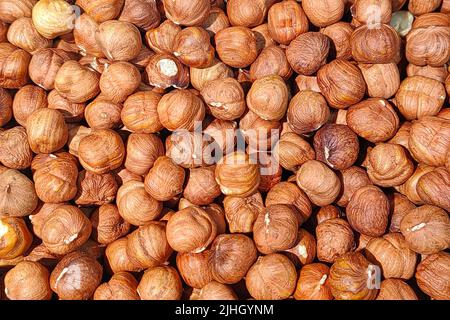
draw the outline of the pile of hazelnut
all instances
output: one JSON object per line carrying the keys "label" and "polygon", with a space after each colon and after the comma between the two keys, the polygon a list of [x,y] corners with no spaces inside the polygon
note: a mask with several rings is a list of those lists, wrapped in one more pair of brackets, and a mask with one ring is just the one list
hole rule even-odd
{"label": "pile of hazelnut", "polygon": [[450,0],[5,0],[0,0],[0,299],[195,299],[298,299],[450,299],[450,75]]}

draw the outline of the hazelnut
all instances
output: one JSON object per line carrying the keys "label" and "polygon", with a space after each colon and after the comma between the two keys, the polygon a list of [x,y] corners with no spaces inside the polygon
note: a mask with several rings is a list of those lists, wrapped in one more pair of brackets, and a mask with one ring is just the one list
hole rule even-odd
{"label": "hazelnut", "polygon": [[69,205],[62,205],[53,211],[44,222],[41,230],[43,243],[52,253],[64,255],[77,249],[87,241],[91,233],[92,227],[91,223],[84,213],[76,207]]}
{"label": "hazelnut", "polygon": [[383,99],[378,99],[370,98],[350,107],[347,112],[346,119],[347,125],[357,134],[361,137],[371,142],[376,143],[388,140],[393,138],[399,127],[399,118],[395,111],[389,102]]}
{"label": "hazelnut", "polygon": [[422,254],[430,254],[445,250],[450,246],[450,237],[449,228],[450,220],[447,213],[443,209],[429,205],[425,205],[409,211],[403,218],[400,225],[400,229],[409,245],[410,249]]}
{"label": "hazelnut", "polygon": [[158,27],[148,30],[146,34],[146,39],[149,47],[157,53],[172,54],[176,35],[181,31],[181,27],[174,23],[170,20],[164,20]]}
{"label": "hazelnut", "polygon": [[120,167],[112,172],[114,172],[114,177],[119,185],[121,185],[129,181],[136,181],[140,182],[144,181],[144,180],[143,176],[137,175],[122,167]]}
{"label": "hazelnut", "polygon": [[208,32],[211,37],[214,37],[217,32],[230,26],[229,18],[228,17],[222,9],[218,7],[212,7],[210,11],[210,13],[207,19],[202,23],[202,27]]}
{"label": "hazelnut", "polygon": [[233,289],[229,286],[215,281],[211,281],[200,289],[194,289],[192,294],[189,299],[192,300],[236,300],[238,299]]}
{"label": "hazelnut", "polygon": [[242,234],[224,234],[216,237],[211,246],[211,256],[209,261],[211,270],[214,280],[224,284],[232,284],[237,283],[244,278],[252,265],[253,265],[257,258],[257,250],[252,239]]}
{"label": "hazelnut", "polygon": [[315,26],[320,27],[325,27],[341,20],[344,14],[345,8],[345,1],[341,0],[304,0],[302,2],[302,6],[308,18]]}
{"label": "hazelnut", "polygon": [[391,143],[401,145],[409,151],[409,142],[410,130],[412,125],[411,122],[404,122],[400,127],[394,137],[387,142]]}
{"label": "hazelnut", "polygon": [[182,278],[187,285],[194,288],[201,289],[213,280],[212,274],[209,265],[209,260],[211,256],[211,251],[207,250],[200,253],[178,253],[176,259],[176,264]]}
{"label": "hazelnut", "polygon": [[257,0],[249,2],[245,0],[229,0],[226,7],[227,11],[227,15],[230,21],[233,26],[239,26],[252,27],[257,26],[262,24],[266,18],[267,12],[276,1],[272,0]]}
{"label": "hazelnut", "polygon": [[300,271],[296,289],[294,293],[294,298],[297,300],[332,300],[333,298],[328,283],[329,267],[324,264],[320,263],[314,263],[303,266]]}
{"label": "hazelnut", "polygon": [[178,131],[167,137],[165,143],[166,151],[166,155],[179,165],[185,168],[193,168],[203,166],[215,164],[214,151],[220,147],[213,142],[210,144],[208,140],[212,140],[198,132]]}
{"label": "hazelnut", "polygon": [[0,19],[6,23],[13,23],[17,19],[23,17],[31,17],[32,9],[35,4],[36,4],[37,0],[2,0],[0,3]]}
{"label": "hazelnut", "polygon": [[155,1],[139,0],[125,0],[124,6],[119,18],[118,20],[132,23],[139,28],[146,31],[159,25],[161,18]]}
{"label": "hazelnut", "polygon": [[31,55],[27,52],[8,43],[0,43],[0,86],[5,89],[17,89],[25,85],[28,81],[28,67],[31,59]]}
{"label": "hazelnut", "polygon": [[288,80],[292,74],[292,70],[290,66],[286,57],[285,51],[278,46],[268,46],[262,50],[258,57],[252,64],[250,68],[250,77],[252,81],[253,81],[272,75],[277,75],[281,77],[285,80]]}
{"label": "hazelnut", "polygon": [[52,46],[52,41],[44,37],[38,33],[34,26],[31,18],[24,17],[16,20],[11,24],[8,30],[7,37],[8,41],[15,46],[32,53],[37,50],[43,48],[47,48]]}
{"label": "hazelnut", "polygon": [[303,266],[309,264],[313,262],[316,256],[316,241],[313,235],[304,229],[299,229],[298,231],[296,243],[293,247],[289,249],[284,251],[284,252],[291,260],[296,266]]}
{"label": "hazelnut", "polygon": [[173,47],[174,55],[184,64],[190,67],[198,68],[202,68],[210,66],[213,63],[215,51],[213,47],[210,43],[210,38],[206,30],[200,27],[187,27],[177,34],[174,40]]}
{"label": "hazelnut", "polygon": [[52,293],[49,283],[49,272],[46,267],[37,262],[27,261],[22,261],[6,273],[5,278],[5,293],[9,300],[50,300]]}
{"label": "hazelnut", "polygon": [[118,187],[117,183],[113,175],[109,174],[110,173],[98,174],[84,170],[79,173],[77,184],[78,188],[77,194],[75,198],[75,203],[79,205],[102,205],[110,203],[115,199]]}
{"label": "hazelnut", "polygon": [[406,283],[399,279],[386,279],[381,282],[380,289],[379,293],[376,300],[418,300],[417,296],[412,288]]}
{"label": "hazelnut", "polygon": [[107,66],[101,76],[99,82],[100,90],[101,88],[102,97],[115,103],[120,103],[125,101],[129,95],[135,92],[138,88],[141,81],[141,76],[138,69],[130,63],[126,62],[116,62]]}
{"label": "hazelnut", "polygon": [[320,90],[330,105],[335,108],[344,109],[349,106],[357,103],[363,99],[366,89],[366,84],[360,70],[353,64],[347,61],[337,59],[322,67],[317,74],[317,79]]}
{"label": "hazelnut", "polygon": [[36,209],[37,210],[33,211],[29,218],[31,222],[33,230],[33,232],[38,238],[42,238],[42,229],[43,225],[47,219],[53,212],[55,209],[61,206],[67,204],[65,203],[40,203]]}
{"label": "hazelnut", "polygon": [[260,150],[265,151],[270,150],[276,143],[279,137],[276,133],[279,132],[281,125],[279,121],[271,121],[260,118],[257,114],[250,110],[248,110],[241,118],[239,122],[239,127],[240,131],[244,136],[246,143],[250,146],[248,147],[251,152]]}
{"label": "hazelnut", "polygon": [[387,64],[359,64],[358,66],[361,71],[365,81],[367,85],[367,89],[369,97],[374,98],[382,98],[386,99],[390,98],[395,95],[400,85],[400,76],[398,66],[394,63],[389,63]]}
{"label": "hazelnut", "polygon": [[400,232],[400,225],[401,221],[406,214],[410,211],[416,208],[416,207],[407,197],[403,195],[398,193],[394,193],[390,198],[390,205],[392,213],[391,218],[389,229],[390,232]]}
{"label": "hazelnut", "polygon": [[391,20],[392,12],[392,0],[356,0],[354,4],[351,8],[353,18],[357,20],[359,23],[366,24],[370,26],[381,23],[385,24],[389,24]]}
{"label": "hazelnut", "polygon": [[183,186],[185,178],[185,173],[184,169],[173,162],[169,157],[161,156],[155,161],[154,165],[150,170],[145,179],[145,190],[154,198],[159,201],[167,201],[180,194],[183,190]]}
{"label": "hazelnut", "polygon": [[122,139],[119,134],[112,130],[103,129],[105,130],[95,130],[81,139],[78,150],[80,164],[87,170],[99,174],[107,173],[108,171],[113,170],[121,166],[125,155],[125,148]]}
{"label": "hazelnut", "polygon": [[431,13],[429,13],[418,16],[414,21],[413,25],[413,29],[421,28],[425,28],[433,26],[442,27],[449,27],[450,25],[450,18],[446,14],[435,12]]}
{"label": "hazelnut", "polygon": [[434,205],[442,208],[450,212],[450,196],[447,189],[442,190],[442,186],[449,185],[450,181],[450,173],[447,169],[443,168],[437,168],[432,171],[426,173],[418,179],[417,185],[416,189],[419,196],[425,203]]}
{"label": "hazelnut", "polygon": [[247,233],[252,232],[254,223],[259,215],[264,209],[264,204],[260,193],[256,193],[248,197],[228,196],[225,197],[223,203],[224,206],[226,219],[231,233]]}
{"label": "hazelnut", "polygon": [[130,131],[138,133],[155,133],[163,129],[163,127],[159,119],[157,112],[157,106],[162,96],[152,91],[139,91],[134,94],[129,96],[124,103],[121,113],[121,119],[123,123]]}
{"label": "hazelnut", "polygon": [[225,64],[235,68],[245,68],[255,61],[259,52],[255,34],[248,27],[236,26],[234,27],[230,27],[220,30],[215,36],[216,49],[219,57]]}
{"label": "hazelnut", "polygon": [[31,164],[33,153],[30,148],[27,138],[26,129],[20,126],[17,126],[10,129],[0,133],[0,161],[3,165],[12,169],[22,170],[28,168]]}
{"label": "hazelnut", "polygon": [[408,197],[408,199],[417,205],[421,205],[426,204],[419,195],[417,185],[420,178],[427,173],[432,171],[435,169],[427,165],[419,164],[416,169],[410,177],[405,183],[401,185],[396,187],[396,190]]}
{"label": "hazelnut", "polygon": [[214,80],[233,77],[234,75],[232,69],[222,62],[218,60],[214,60],[211,66],[206,68],[201,69],[197,68],[190,68],[190,78],[191,84],[196,90],[202,91],[208,83]]}
{"label": "hazelnut", "polygon": [[18,90],[14,98],[12,106],[13,115],[16,120],[21,126],[26,127],[27,120],[30,115],[35,111],[39,109],[45,108],[48,106],[47,99],[47,95],[45,91],[41,88],[37,86],[33,85],[26,85]]}
{"label": "hazelnut", "polygon": [[8,169],[0,172],[0,217],[5,216],[12,216],[12,217],[29,215],[37,206],[38,202],[38,198],[36,194],[34,183],[18,170]]}
{"label": "hazelnut", "polygon": [[101,22],[114,19],[118,17],[125,1],[123,0],[76,0],[76,4],[82,8],[88,15],[94,18],[97,22]]}
{"label": "hazelnut", "polygon": [[414,77],[409,77],[403,80],[395,97],[395,103],[402,115],[408,120],[419,119],[425,116],[434,116],[440,111],[445,101],[446,93],[443,84],[436,80],[420,76],[412,76]]}
{"label": "hazelnut", "polygon": [[124,165],[130,171],[139,175],[146,175],[158,157],[164,155],[164,147],[161,140],[158,136],[151,134],[133,133],[128,137],[127,144],[127,154]]}
{"label": "hazelnut", "polygon": [[133,263],[130,258],[126,250],[128,242],[128,240],[125,236],[107,245],[105,252],[105,261],[107,262],[108,266],[112,271],[114,273],[125,272],[123,271],[138,272],[144,269]]}
{"label": "hazelnut", "polygon": [[134,59],[139,55],[142,45],[141,35],[138,29],[132,23],[114,20],[109,20],[100,24],[96,32],[95,36],[98,44],[107,58],[112,61],[128,61]]}
{"label": "hazelnut", "polygon": [[248,272],[246,278],[246,286],[252,297],[258,300],[279,300],[286,299],[294,292],[297,278],[297,273],[294,264],[285,256],[275,253],[259,257],[258,259]]}
{"label": "hazelnut", "polygon": [[0,88],[0,127],[1,127],[6,124],[12,119],[13,113],[12,107],[13,103],[13,100],[11,96],[8,91],[2,88]]}
{"label": "hazelnut", "polygon": [[417,267],[416,274],[417,283],[420,289],[432,298],[438,300],[448,300],[450,297],[449,293],[450,291],[450,282],[448,278],[450,267],[450,254],[443,252],[437,252],[439,253],[432,254],[426,257]]}
{"label": "hazelnut", "polygon": [[86,121],[90,128],[95,129],[113,129],[121,127],[122,123],[121,118],[122,105],[119,103],[115,103],[111,101],[104,99],[103,95],[98,97],[90,103],[89,103],[85,109],[84,116]]}
{"label": "hazelnut", "polygon": [[93,227],[93,239],[102,244],[108,244],[127,234],[130,229],[130,224],[124,220],[120,215],[118,210],[116,206],[112,204],[104,204],[97,208],[93,213],[90,219]]}
{"label": "hazelnut", "polygon": [[294,39],[301,34],[307,32],[309,28],[307,17],[300,4],[295,1],[290,0],[279,3],[277,3],[271,6],[268,12],[268,27],[271,37],[280,44],[287,45]]}
{"label": "hazelnut", "polygon": [[417,16],[431,12],[436,11],[434,10],[438,9],[442,2],[442,0],[431,0],[427,1],[419,0],[410,0],[408,6],[408,10],[416,16]]}
{"label": "hazelnut", "polygon": [[341,182],[342,187],[341,192],[336,202],[339,206],[343,207],[347,206],[353,193],[362,187],[373,184],[370,179],[365,170],[357,166],[353,166],[349,168],[342,170],[338,172],[338,176]]}
{"label": "hazelnut", "polygon": [[39,0],[34,6],[32,10],[32,20],[35,28],[41,35],[48,39],[53,39],[71,32],[73,29],[76,16],[74,8],[65,0]]}
{"label": "hazelnut", "polygon": [[161,266],[148,269],[144,274],[137,288],[137,292],[142,300],[180,300],[181,298],[183,289],[180,277],[176,269],[169,266]]}
{"label": "hazelnut", "polygon": [[93,299],[96,300],[141,300],[137,292],[138,283],[132,274],[125,272],[118,272],[113,275],[109,281],[102,284],[98,287],[94,293]]}
{"label": "hazelnut", "polygon": [[187,199],[195,205],[207,205],[213,202],[216,197],[220,196],[221,192],[219,186],[215,180],[215,169],[214,165],[209,167],[191,168],[190,171],[183,194],[186,199]]}
{"label": "hazelnut", "polygon": [[52,90],[48,95],[47,100],[48,98],[48,108],[57,110],[62,113],[65,120],[68,123],[78,122],[83,119],[85,111],[85,103],[73,103],[62,97],[56,90]]}
{"label": "hazelnut", "polygon": [[82,53],[91,55],[95,57],[101,58],[105,57],[101,47],[97,41],[96,36],[95,36],[98,31],[99,26],[97,22],[90,14],[84,13],[75,20],[74,30],[73,32],[74,40],[76,44]]}
{"label": "hazelnut", "polygon": [[295,133],[289,132],[281,137],[274,149],[274,151],[278,156],[280,165],[287,170],[296,172],[295,171],[302,165],[307,161],[315,159],[315,152],[308,142]]}
{"label": "hazelnut", "polygon": [[[27,228],[25,222],[21,218],[9,217],[0,217],[0,259],[13,259],[19,256],[24,254],[29,248],[33,240],[33,236]],[[0,176],[3,178],[1,173]]]}
{"label": "hazelnut", "polygon": [[276,41],[271,37],[267,23],[265,23],[251,29],[253,33],[256,38],[257,47],[258,51],[260,51],[267,47],[277,45]]}
{"label": "hazelnut", "polygon": [[225,211],[224,211],[223,207],[215,203],[212,203],[205,206],[202,208],[205,210],[215,223],[217,227],[217,234],[223,234],[226,232],[227,226],[225,215]]}
{"label": "hazelnut", "polygon": [[281,166],[278,162],[276,158],[268,154],[260,153],[259,156],[258,162],[260,166],[260,182],[258,190],[265,193],[269,191],[272,187],[280,182],[282,178],[283,170]]}
{"label": "hazelnut", "polygon": [[339,218],[332,218],[319,223],[316,229],[317,245],[317,256],[320,261],[334,263],[337,258],[350,251],[355,247],[355,244],[353,231],[348,222]]}
{"label": "hazelnut", "polygon": [[9,26],[9,25],[3,21],[1,21],[0,24],[0,42],[6,42],[7,40],[7,34]]}
{"label": "hazelnut", "polygon": [[323,163],[315,160],[309,160],[303,164],[297,172],[296,179],[297,184],[308,196],[312,203],[319,206],[324,206],[332,203],[338,196],[341,188],[341,184],[336,174]]}
{"label": "hazelnut", "polygon": [[316,214],[316,220],[317,224],[319,224],[327,220],[328,220],[341,217],[341,211],[336,206],[332,205],[326,205],[328,206],[321,207],[317,213]]}
{"label": "hazelnut", "polygon": [[348,60],[352,59],[351,44],[350,38],[354,30],[353,26],[349,23],[340,21],[330,25],[320,30],[320,32],[327,36],[331,39],[333,47],[332,51],[335,49],[336,59]]}
{"label": "hazelnut", "polygon": [[447,68],[446,66],[434,67],[428,65],[424,66],[419,66],[409,63],[406,70],[407,71],[407,75],[408,77],[419,76],[427,77],[438,81],[444,83],[446,78],[448,74]]}
{"label": "hazelnut", "polygon": [[187,26],[199,25],[204,22],[207,18],[209,14],[211,6],[210,5],[210,0],[195,0],[187,2],[183,0],[163,0],[164,8],[167,18],[177,24]]}
{"label": "hazelnut", "polygon": [[52,272],[50,276],[50,284],[51,288],[58,296],[62,300],[88,300],[94,293],[101,281],[103,271],[101,266],[94,258],[84,253],[74,252],[63,257]]}
{"label": "hazelnut", "polygon": [[241,85],[235,78],[220,78],[208,82],[200,92],[211,113],[215,118],[223,120],[234,120],[240,117],[246,109],[245,95]]}
{"label": "hazelnut", "polygon": [[99,83],[99,77],[98,73],[74,60],[71,60],[64,63],[57,72],[54,83],[55,88],[61,96],[74,103],[83,103],[95,97],[100,92]]}

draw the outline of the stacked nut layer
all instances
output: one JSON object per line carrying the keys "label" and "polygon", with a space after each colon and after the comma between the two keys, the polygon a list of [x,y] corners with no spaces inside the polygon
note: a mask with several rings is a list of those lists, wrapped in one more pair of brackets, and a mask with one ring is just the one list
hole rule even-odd
{"label": "stacked nut layer", "polygon": [[450,104],[450,0],[227,0],[0,0],[0,299],[326,299],[450,299]]}

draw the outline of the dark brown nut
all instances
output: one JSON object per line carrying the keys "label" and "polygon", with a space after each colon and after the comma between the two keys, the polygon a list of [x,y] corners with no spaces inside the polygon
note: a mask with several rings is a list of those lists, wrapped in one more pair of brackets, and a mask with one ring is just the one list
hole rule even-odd
{"label": "dark brown nut", "polygon": [[29,215],[37,206],[38,202],[38,198],[36,194],[34,183],[26,176],[17,170],[9,169],[0,171],[0,217],[6,216],[17,217]]}
{"label": "dark brown nut", "polygon": [[217,32],[230,26],[229,18],[228,17],[222,9],[218,7],[212,7],[209,15],[207,19],[203,22],[202,27],[208,32],[211,37],[214,37]]}
{"label": "dark brown nut", "polygon": [[388,224],[388,219],[390,211],[390,205],[387,197],[382,190],[375,186],[368,185],[361,188],[354,192],[351,198],[346,210],[348,221],[353,229],[365,235],[376,237],[384,234]]}
{"label": "dark brown nut", "polygon": [[158,266],[160,267],[149,268],[144,274],[137,288],[137,292],[142,300],[180,300],[182,295],[183,289],[181,279],[176,269],[169,266]]}
{"label": "dark brown nut", "polygon": [[278,121],[270,121],[260,118],[257,114],[250,110],[248,110],[241,118],[239,122],[239,127],[240,131],[244,136],[245,140],[249,146],[249,151],[254,152],[259,150],[263,150],[265,151],[270,150],[272,146],[274,146],[278,139],[278,135],[272,135],[273,130],[281,130],[281,123]]}
{"label": "dark brown nut", "polygon": [[391,139],[397,131],[399,127],[399,119],[395,111],[392,107],[390,103],[383,99],[378,99],[370,98],[359,103],[349,108],[346,117],[347,125],[357,134],[361,137],[371,142],[376,143],[385,141]]}
{"label": "dark brown nut", "polygon": [[159,119],[157,112],[157,106],[161,98],[161,95],[151,91],[140,91],[128,97],[121,112],[121,120],[126,127],[133,132],[138,133],[155,133],[163,129],[163,127]]}
{"label": "dark brown nut", "polygon": [[[2,231],[0,234],[0,259],[13,259],[18,257],[22,255],[29,249],[31,244],[33,240],[33,236],[28,229],[23,219],[19,218],[11,217],[0,217],[0,227]],[[0,177],[2,177],[0,173]]]}
{"label": "dark brown nut", "polygon": [[200,253],[178,253],[176,259],[176,264],[181,276],[186,284],[194,288],[201,289],[213,280],[212,274],[209,265],[209,261],[211,258],[211,251],[207,250]]}
{"label": "dark brown nut", "polygon": [[443,209],[429,205],[425,205],[409,211],[403,218],[400,225],[400,229],[405,238],[408,243],[410,248],[416,252],[423,254],[430,254],[445,250],[450,246],[450,220],[447,213]]}
{"label": "dark brown nut", "polygon": [[410,0],[408,6],[408,10],[412,13],[417,16],[431,12],[436,11],[434,10],[438,9],[442,2],[442,0],[431,0],[427,1],[419,0]]}
{"label": "dark brown nut", "polygon": [[390,232],[400,232],[400,224],[404,216],[412,210],[417,207],[405,196],[399,193],[394,193],[390,198],[390,205],[392,213],[391,218],[389,229]]}
{"label": "dark brown nut", "polygon": [[50,275],[50,284],[51,288],[58,296],[62,300],[88,300],[94,293],[101,281],[102,275],[102,266],[92,257],[84,253],[74,252],[62,258]]}
{"label": "dark brown nut", "polygon": [[273,150],[278,156],[280,165],[284,168],[291,171],[297,171],[299,167],[305,163],[306,161],[315,159],[315,154],[314,150],[309,143],[295,133],[290,132],[283,135],[282,136]]}
{"label": "dark brown nut", "polygon": [[28,67],[31,59],[31,55],[24,50],[20,49],[9,43],[0,43],[0,87],[7,89],[17,89],[25,85],[28,81]]}
{"label": "dark brown nut", "polygon": [[437,167],[445,165],[447,150],[449,150],[450,142],[450,120],[438,117],[429,116],[413,122],[410,133],[409,142],[409,149],[413,157],[420,163],[421,163]]}
{"label": "dark brown nut", "polygon": [[361,253],[355,252],[350,252],[337,259],[330,269],[330,275],[328,280],[328,284],[334,297],[339,300],[374,300],[377,295],[377,289],[367,284],[373,284],[373,281],[377,279],[376,268],[372,265],[371,265]]}
{"label": "dark brown nut", "polygon": [[12,44],[18,47],[31,53],[43,48],[47,48],[52,46],[52,41],[44,37],[38,32],[34,26],[31,18],[23,17],[14,21],[10,26],[8,30],[7,37],[8,41]]}
{"label": "dark brown nut", "polygon": [[105,261],[109,269],[111,269],[112,273],[116,273],[126,271],[133,272],[137,272],[142,271],[143,268],[131,261],[130,257],[126,251],[128,242],[128,237],[123,237],[107,245],[105,252]]}
{"label": "dark brown nut", "polygon": [[214,279],[220,283],[229,284],[237,283],[244,278],[247,272],[257,259],[257,250],[252,239],[242,234],[224,234],[216,237],[211,247],[212,254],[209,261],[212,274]]}
{"label": "dark brown nut", "polygon": [[100,58],[104,58],[105,56],[95,36],[98,30],[98,24],[92,16],[86,13],[84,13],[75,20],[75,24],[73,34],[75,43],[78,47],[82,53],[88,54]]}
{"label": "dark brown nut", "polygon": [[192,168],[191,167],[190,171],[183,194],[185,198],[195,205],[207,205],[212,203],[216,197],[220,196],[221,194],[219,185],[215,182],[215,166],[208,166],[210,167]]}
{"label": "dark brown nut", "polygon": [[417,205],[421,205],[425,203],[419,195],[418,192],[417,184],[420,178],[427,173],[432,171],[435,169],[432,167],[427,165],[419,164],[416,169],[407,181],[403,184],[395,188],[398,189],[396,190],[408,197],[408,199]]}
{"label": "dark brown nut", "polygon": [[371,26],[381,23],[385,24],[389,24],[391,20],[392,12],[392,0],[356,0],[351,8],[351,12],[353,17],[357,21],[362,24],[367,24]]}
{"label": "dark brown nut", "polygon": [[22,170],[28,168],[31,164],[33,153],[30,148],[27,138],[26,129],[20,126],[18,126],[4,131],[0,133],[0,161],[3,165],[12,169]]}
{"label": "dark brown nut", "polygon": [[[286,54],[284,50],[278,46],[268,46],[262,50],[258,57],[252,64],[250,68],[250,79],[253,81],[272,75],[277,75],[281,77],[285,80],[288,80],[292,74],[292,70],[290,65],[286,57]],[[286,1],[289,2],[294,2],[292,1]]]}
{"label": "dark brown nut", "polygon": [[159,201],[167,201],[180,194],[183,190],[183,186],[185,178],[185,173],[184,169],[176,164],[168,157],[162,156],[157,159],[147,175],[145,179],[145,190],[154,198]]}
{"label": "dark brown nut", "polygon": [[322,67],[317,74],[317,79],[320,90],[332,107],[340,109],[344,109],[359,102],[363,99],[366,89],[366,84],[362,74],[358,67],[347,61],[337,59]]}
{"label": "dark brown nut", "polygon": [[87,106],[84,113],[84,116],[89,127],[93,129],[116,129],[122,126],[121,115],[122,105],[105,99],[104,100],[103,96],[97,98],[89,104]]}
{"label": "dark brown nut", "polygon": [[146,175],[155,162],[158,157],[164,155],[164,146],[159,136],[151,134],[133,133],[128,137],[127,144],[127,153],[124,165],[130,172],[140,175]]}
{"label": "dark brown nut", "polygon": [[408,120],[420,119],[426,116],[434,116],[440,111],[445,102],[446,94],[443,84],[436,80],[420,76],[412,76],[414,77],[409,77],[403,80],[395,97],[395,104],[403,116]]}
{"label": "dark brown nut", "polygon": [[116,206],[112,204],[106,204],[102,205],[95,210],[90,218],[93,228],[92,236],[94,240],[101,244],[109,244],[125,235],[129,232],[130,228],[130,224],[124,220],[120,215],[118,210]]}
{"label": "dark brown nut", "polygon": [[108,0],[104,1],[98,0],[76,0],[76,4],[82,8],[85,12],[95,19],[98,23],[105,21],[117,18],[119,16],[120,12],[123,8],[124,0]]}
{"label": "dark brown nut", "polygon": [[41,88],[37,86],[33,85],[26,85],[19,89],[16,93],[12,104],[12,108],[13,114],[15,119],[21,126],[26,127],[28,117],[35,111],[39,109],[45,108],[48,106],[47,99],[47,95],[45,91]]}
{"label": "dark brown nut", "polygon": [[309,160],[303,164],[297,172],[296,179],[297,184],[308,196],[312,203],[319,206],[324,206],[332,203],[338,196],[341,188],[341,184],[336,174],[324,164],[322,162],[314,160]]}
{"label": "dark brown nut", "polygon": [[195,0],[187,2],[182,0],[163,0],[164,8],[167,18],[177,24],[187,26],[199,25],[204,22],[207,18],[209,14],[210,10],[210,0]]}
{"label": "dark brown nut", "polygon": [[276,1],[272,0],[257,0],[249,2],[244,0],[229,0],[226,7],[228,16],[232,25],[237,26],[254,27],[262,24],[266,18],[267,12],[272,5]]}
{"label": "dark brown nut", "polygon": [[320,32],[324,34],[330,38],[334,47],[333,49],[336,51],[336,59],[349,60],[352,58],[351,45],[350,39],[354,29],[350,23],[341,21],[330,25],[320,30]]}
{"label": "dark brown nut", "polygon": [[259,257],[258,259],[248,272],[245,280],[247,289],[252,297],[258,300],[281,300],[286,299],[294,292],[297,279],[297,273],[294,264],[284,255],[274,253],[264,256]]}
{"label": "dark brown nut", "polygon": [[399,279],[386,279],[381,282],[380,289],[379,293],[376,299],[377,300],[418,300],[417,296],[413,289],[406,283]]}
{"label": "dark brown nut", "polygon": [[171,54],[173,51],[173,47],[176,35],[181,31],[181,27],[174,23],[170,20],[166,20],[157,27],[153,29],[148,30],[146,34],[146,39],[148,44],[151,49],[158,53],[162,53]]}
{"label": "dark brown nut", "polygon": [[233,289],[229,286],[215,281],[211,281],[200,289],[194,289],[192,294],[189,298],[189,300],[236,300],[238,299]]}
{"label": "dark brown nut", "polygon": [[101,90],[102,97],[105,99],[115,103],[125,102],[126,98],[137,90],[141,81],[141,76],[138,69],[133,65],[131,63],[118,61],[120,62],[115,62],[107,66],[100,77],[99,85]]}
{"label": "dark brown nut", "polygon": [[368,95],[372,98],[382,98],[386,99],[390,98],[395,95],[400,85],[400,76],[398,66],[394,63],[389,63],[387,64],[358,64],[358,66],[361,71],[367,86]]}
{"label": "dark brown nut", "polygon": [[100,285],[96,290],[93,297],[94,300],[140,300],[137,290],[138,283],[132,274],[125,272],[120,272],[113,274],[110,280]]}
{"label": "dark brown nut", "polygon": [[181,88],[187,88],[189,81],[189,71],[187,67],[183,65],[180,61],[170,54],[160,53],[161,54],[156,54],[151,57],[148,64],[146,68],[146,72],[148,79],[150,85],[163,89],[166,89],[170,87]]}
{"label": "dark brown nut", "polygon": [[337,207],[333,205],[326,205],[328,206],[321,207],[318,212],[317,212],[315,217],[317,224],[317,225],[327,220],[338,218],[340,218],[342,214],[340,209]]}
{"label": "dark brown nut", "polygon": [[290,43],[286,50],[286,56],[289,63],[295,72],[305,75],[311,75],[317,72],[322,66],[326,64],[328,55],[330,50],[331,42],[327,36],[318,32],[308,32],[299,35],[293,40]]}
{"label": "dark brown nut", "polygon": [[31,17],[32,11],[33,6],[36,4],[37,0],[4,0],[0,2],[0,19],[6,23],[13,23],[17,19],[24,17]]}
{"label": "dark brown nut", "polygon": [[270,46],[277,45],[276,41],[271,37],[268,27],[267,23],[258,26],[252,29],[251,29],[255,35],[257,44],[257,48],[259,51],[265,48]]}
{"label": "dark brown nut", "polygon": [[226,219],[228,223],[229,227],[231,233],[247,233],[252,232],[254,223],[259,215],[264,209],[264,204],[260,193],[256,193],[248,197],[226,196],[223,202],[225,213]]}
{"label": "dark brown nut", "polygon": [[99,174],[83,170],[79,173],[77,183],[77,193],[75,197],[75,203],[83,206],[102,205],[110,203],[115,199],[118,188],[118,185],[113,175],[109,173]]}
{"label": "dark brown nut", "polygon": [[13,113],[12,104],[13,106],[13,100],[11,96],[8,91],[2,88],[0,88],[0,127],[1,127],[6,124],[12,119]]}
{"label": "dark brown nut", "polygon": [[442,187],[450,185],[450,172],[446,169],[441,167],[434,170],[425,174],[419,178],[416,189],[419,196],[425,203],[434,205],[442,208],[450,212],[450,194],[448,188]]}
{"label": "dark brown nut", "polygon": [[120,21],[124,21],[132,23],[136,26],[146,31],[150,29],[158,26],[160,22],[160,14],[158,10],[157,5],[155,1],[139,0],[125,0],[124,6],[119,18]]}
{"label": "dark brown nut", "polygon": [[337,258],[350,251],[355,248],[355,243],[353,231],[350,226],[345,220],[338,218],[334,218],[320,222],[316,229],[317,245],[317,256],[320,261],[334,263]]}
{"label": "dark brown nut", "polygon": [[353,193],[362,187],[373,184],[370,179],[365,170],[356,166],[354,166],[343,170],[338,173],[338,177],[340,178],[342,187],[341,192],[336,202],[339,206],[343,207],[347,206]]}
{"label": "dark brown nut", "polygon": [[299,35],[308,31],[309,27],[307,17],[300,4],[295,1],[289,0],[271,6],[268,13],[268,26],[269,32],[272,38],[279,43],[285,45],[289,45],[289,43]]}
{"label": "dark brown nut", "polygon": [[48,95],[47,100],[48,98],[48,108],[57,110],[62,113],[65,120],[68,123],[78,122],[83,119],[85,111],[85,103],[73,103],[62,97],[56,90],[52,90]]}
{"label": "dark brown nut", "polygon": [[450,254],[443,252],[439,252],[428,256],[418,265],[416,275],[417,283],[420,289],[432,298],[438,300],[448,300],[450,297],[450,281],[448,277],[450,269]]}
{"label": "dark brown nut", "polygon": [[320,27],[325,27],[332,24],[337,22],[342,19],[345,9],[345,1],[339,0],[304,0],[302,2],[302,6],[308,18],[315,26]]}
{"label": "dark brown nut", "polygon": [[214,80],[226,78],[234,77],[234,74],[231,68],[219,60],[216,59],[211,66],[203,69],[194,68],[190,68],[190,79],[192,86],[196,89],[200,91],[210,82]]}
{"label": "dark brown nut", "polygon": [[199,68],[204,68],[209,66],[213,63],[215,51],[213,46],[210,43],[210,38],[208,33],[202,27],[188,27],[179,32],[174,39],[173,50],[173,54],[184,64],[190,67]]}
{"label": "dark brown nut", "polygon": [[447,68],[446,66],[434,67],[428,65],[424,66],[418,66],[410,63],[407,67],[407,75],[408,77],[417,76],[421,76],[430,78],[438,81],[444,83],[446,78],[448,74]]}
{"label": "dark brown nut", "polygon": [[226,64],[235,68],[245,68],[254,62],[258,55],[259,50],[258,50],[256,38],[255,34],[248,27],[236,26],[223,29],[215,35],[215,40],[216,48],[219,58]]}
{"label": "dark brown nut", "polygon": [[320,263],[312,263],[302,267],[294,294],[294,298],[297,300],[332,300],[333,298],[328,283],[329,267],[324,264]]}

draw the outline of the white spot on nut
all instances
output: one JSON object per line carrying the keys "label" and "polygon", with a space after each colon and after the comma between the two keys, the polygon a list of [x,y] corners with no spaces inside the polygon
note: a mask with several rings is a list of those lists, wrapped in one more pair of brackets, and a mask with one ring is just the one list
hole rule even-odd
{"label": "white spot on nut", "polygon": [[176,64],[173,60],[169,59],[161,59],[161,60],[157,62],[157,67],[163,75],[170,77],[177,75],[178,71],[177,65]]}

